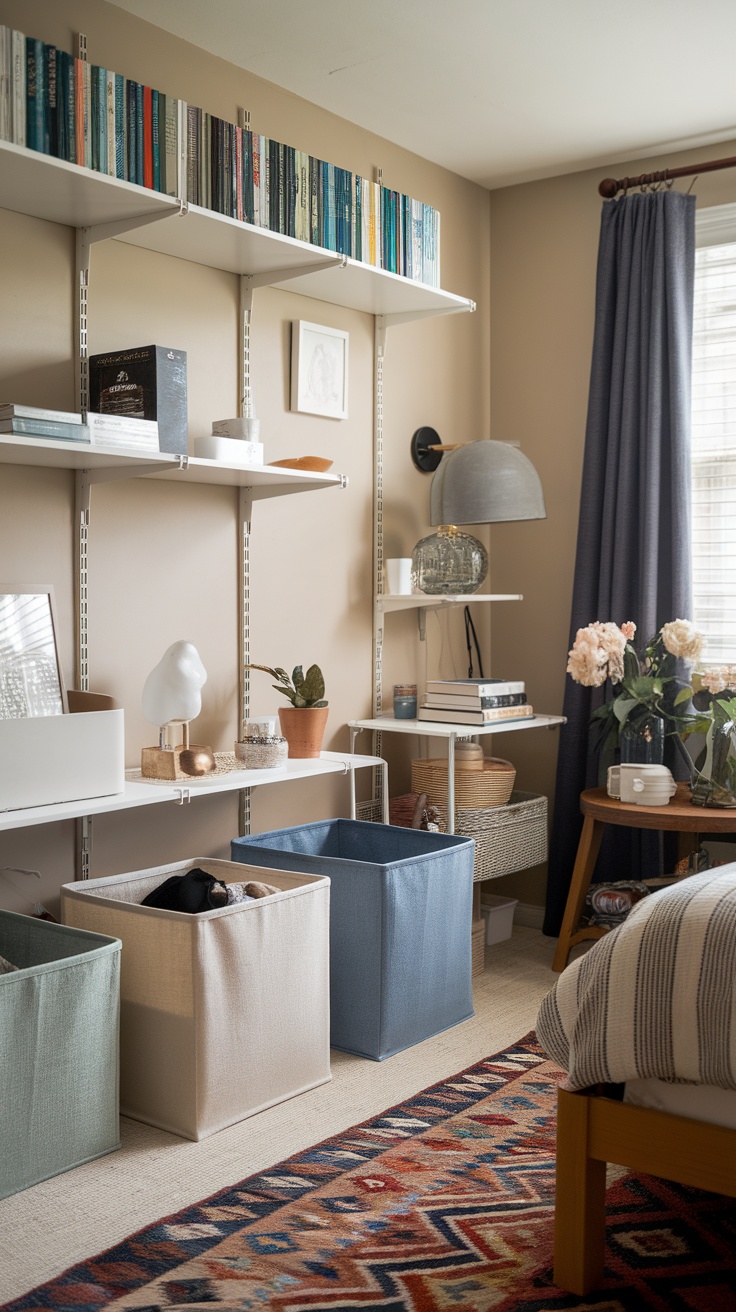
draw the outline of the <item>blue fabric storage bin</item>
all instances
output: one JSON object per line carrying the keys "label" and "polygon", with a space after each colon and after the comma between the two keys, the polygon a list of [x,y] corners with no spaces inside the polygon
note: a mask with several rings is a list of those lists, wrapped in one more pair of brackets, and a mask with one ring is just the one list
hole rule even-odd
{"label": "blue fabric storage bin", "polygon": [[471,935],[474,839],[340,818],[247,836],[232,841],[231,859],[253,865],[330,877],[330,1045],[379,1061],[473,1016],[471,980]]}
{"label": "blue fabric storage bin", "polygon": [[119,940],[0,909],[0,954],[19,969],[0,975],[0,1199],[119,1147],[118,1065],[119,983],[121,944]]}

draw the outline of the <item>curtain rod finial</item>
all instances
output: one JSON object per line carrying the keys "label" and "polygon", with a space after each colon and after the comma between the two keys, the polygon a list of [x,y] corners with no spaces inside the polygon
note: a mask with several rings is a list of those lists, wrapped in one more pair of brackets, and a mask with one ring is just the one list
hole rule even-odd
{"label": "curtain rod finial", "polygon": [[601,181],[598,188],[599,194],[605,198],[610,199],[614,197],[619,188],[619,184],[617,180],[612,178],[608,178]]}

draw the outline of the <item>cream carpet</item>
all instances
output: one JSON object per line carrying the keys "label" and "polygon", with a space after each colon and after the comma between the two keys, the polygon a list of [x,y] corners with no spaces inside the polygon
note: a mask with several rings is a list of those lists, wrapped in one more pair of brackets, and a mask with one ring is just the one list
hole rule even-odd
{"label": "cream carpet", "polygon": [[510,940],[486,949],[486,969],[473,982],[475,1017],[380,1064],[333,1050],[332,1082],[250,1118],[197,1144],[125,1118],[121,1122],[122,1149],[0,1202],[0,1302],[9,1301],[78,1262],[117,1243],[135,1230],[376,1114],[424,1088],[512,1044],[534,1027],[539,1002],[556,980],[550,969],[556,941],[531,928],[516,927]]}

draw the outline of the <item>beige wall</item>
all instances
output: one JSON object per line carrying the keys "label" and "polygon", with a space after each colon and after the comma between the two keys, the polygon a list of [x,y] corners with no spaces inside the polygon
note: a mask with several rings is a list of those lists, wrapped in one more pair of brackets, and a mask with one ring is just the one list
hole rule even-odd
{"label": "beige wall", "polygon": [[[348,749],[347,718],[371,713],[373,318],[269,287],[255,292],[251,377],[268,460],[303,454],[323,454],[349,476],[349,487],[256,503],[252,520],[251,657],[267,664],[320,663],[325,671],[330,705],[326,747]],[[409,440],[416,426],[431,423],[446,440],[487,436],[490,412],[488,194],[481,189],[98,0],[1,0],[0,21],[71,50],[75,32],[86,32],[90,59],[233,120],[240,104],[250,108],[254,129],[368,176],[380,165],[386,184],[432,203],[442,214],[442,286],[478,302],[478,313],[395,327],[389,333],[385,375],[385,553],[406,555],[428,526],[429,480],[410,465]],[[141,745],[156,739],[139,710],[142,682],[169,642],[186,637],[197,645],[209,675],[193,737],[228,750],[237,729],[236,500],[230,489],[128,481],[93,489],[90,588],[91,686],[114,694],[125,708],[127,764],[136,765]],[[187,351],[190,437],[208,432],[211,420],[237,413],[237,278],[111,240],[93,248],[89,349],[97,351],[155,342]],[[67,409],[75,405],[73,359],[74,231],[0,208],[0,371],[3,399]],[[56,593],[68,682],[73,672],[73,476],[66,472],[0,465],[0,573],[6,584],[53,583]],[[102,817],[94,821],[93,873],[102,875],[199,854],[226,855],[238,824],[235,795]],[[350,333],[350,416],[342,423],[288,412],[289,326],[297,318],[333,325]],[[54,909],[58,886],[74,876],[74,826],[50,825],[0,836],[0,864],[38,868],[42,883],[16,874],[0,878],[0,905],[25,912],[39,895]],[[260,789],[253,794],[254,830],[348,812],[347,784],[342,778]],[[416,618],[394,617],[391,623],[386,679],[420,677],[425,666],[450,674],[452,637],[461,631],[459,618],[431,623],[426,656],[416,641]],[[278,703],[265,675],[252,676],[252,712],[271,713]],[[490,623],[487,611],[478,618],[486,641]],[[408,771],[398,760],[397,788]]]}
{"label": "beige wall", "polygon": [[[495,191],[491,195],[491,436],[516,439],[535,464],[543,481],[548,517],[544,522],[497,525],[491,531],[493,589],[523,593],[525,601],[496,613],[491,658],[495,674],[526,678],[532,704],[555,714],[562,710],[593,327],[596,266],[601,204],[597,187],[602,177],[625,177],[700,160],[731,157],[736,153],[732,142],[705,149],[621,164]],[[557,731],[518,734],[513,740],[513,756],[525,788],[554,797]],[[736,197],[736,171],[705,174],[693,184],[700,208],[734,201]],[[538,869],[496,882],[493,892],[507,892],[527,903],[544,902],[544,870]],[[512,739],[496,738],[494,747],[502,756]],[[691,179],[676,184],[686,191]]]}

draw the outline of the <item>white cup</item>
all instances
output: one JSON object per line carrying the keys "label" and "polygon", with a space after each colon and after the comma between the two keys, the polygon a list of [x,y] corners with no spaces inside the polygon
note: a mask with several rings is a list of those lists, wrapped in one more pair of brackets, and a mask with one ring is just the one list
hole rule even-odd
{"label": "white cup", "polygon": [[386,564],[388,584],[388,591],[390,595],[410,595],[412,591],[411,580],[411,558],[391,558],[386,560]]}

